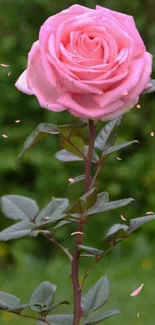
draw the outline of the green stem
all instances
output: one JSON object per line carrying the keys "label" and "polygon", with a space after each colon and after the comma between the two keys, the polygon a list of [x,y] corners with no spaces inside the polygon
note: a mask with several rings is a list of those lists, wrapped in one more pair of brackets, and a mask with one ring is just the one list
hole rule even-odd
{"label": "green stem", "polygon": [[110,252],[112,251],[115,246],[121,241],[123,240],[119,240],[119,241],[114,244],[116,245],[111,245],[104,253],[105,254],[96,258],[94,263],[92,265],[84,275],[82,282],[81,287],[83,286],[86,279],[88,275],[94,268],[99,261],[103,258]]}
{"label": "green stem", "polygon": [[47,325],[51,325],[45,320],[47,319],[42,320],[44,319],[33,316],[29,315],[25,315],[15,312],[10,312],[12,313],[19,316],[23,318],[31,319],[39,321],[44,321]]}
{"label": "green stem", "polygon": [[101,169],[103,166],[103,164],[106,159],[106,157],[101,157],[97,163],[97,166],[95,174],[92,180],[91,187],[92,188],[95,184],[96,181]]}
{"label": "green stem", "polygon": [[54,237],[50,237],[44,233],[42,234],[50,241],[63,250],[63,251],[72,263],[73,257],[69,251],[68,249],[67,249],[59,243],[58,243]]}
{"label": "green stem", "polygon": [[80,320],[82,315],[81,310],[81,287],[79,281],[79,253],[77,247],[76,245],[76,247],[75,254],[73,259],[72,266],[72,282],[73,286],[74,300],[74,318],[73,325],[78,325],[80,324]]}
{"label": "green stem", "polygon": [[88,153],[86,157],[85,164],[85,192],[88,192],[89,189],[91,184],[91,167],[93,155],[94,148],[95,136],[95,126],[94,121],[90,120],[89,121],[89,146]]}
{"label": "green stem", "polygon": [[98,164],[95,175],[94,176],[92,180],[91,187],[92,189],[95,184],[98,176],[102,167],[102,165]]}
{"label": "green stem", "polygon": [[85,281],[89,273],[93,270],[95,266],[99,261],[101,258],[102,257],[99,257],[95,259],[95,261],[92,265],[84,275],[83,279],[82,280],[81,287],[83,287]]}
{"label": "green stem", "polygon": [[[77,237],[76,235],[76,248],[72,263],[72,281],[73,285],[74,301],[74,320],[73,325],[79,325],[82,314],[81,305],[81,291],[82,289],[79,282],[79,253],[77,247],[78,244],[82,244],[82,235],[78,235]],[[85,158],[85,192],[89,192],[88,191],[91,185],[91,166],[94,148],[95,134],[95,126],[94,121],[90,120],[89,121],[89,147],[87,156]],[[78,227],[78,232],[81,232],[83,235],[84,226],[84,222],[83,217],[82,217]]]}

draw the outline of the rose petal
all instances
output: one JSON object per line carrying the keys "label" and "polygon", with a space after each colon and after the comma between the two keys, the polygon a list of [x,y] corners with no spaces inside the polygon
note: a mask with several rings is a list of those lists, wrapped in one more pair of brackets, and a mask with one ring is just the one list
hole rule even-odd
{"label": "rose petal", "polygon": [[[136,90],[136,86],[138,89],[140,86],[139,87],[140,82],[139,82],[144,70],[144,64],[145,62],[143,57],[135,60],[134,61],[131,67],[129,75],[123,80],[119,83],[118,87],[116,87],[112,90],[108,91],[104,94],[99,96],[94,94],[94,98],[97,103],[102,107],[103,106],[108,106],[112,104],[114,102],[121,99],[121,95],[124,90],[128,91],[128,95],[129,94],[126,98],[127,99],[132,97],[133,98],[137,96],[137,92],[138,94],[140,89]],[[144,84],[140,87],[143,89],[145,87],[146,81],[144,81]],[[148,80],[148,75],[150,72],[144,77]],[[132,91],[136,92],[133,95]]]}
{"label": "rose petal", "polygon": [[1,65],[0,63],[1,67],[2,67],[6,68],[10,66],[7,64],[5,64],[1,63]]}
{"label": "rose petal", "polygon": [[27,80],[27,70],[25,70],[20,76],[15,84],[16,88],[21,91],[27,94],[32,95],[33,93],[33,91],[28,87]]}
{"label": "rose petal", "polygon": [[3,139],[4,138],[8,138],[9,137],[5,134],[2,134]]}
{"label": "rose petal", "polygon": [[50,110],[59,112],[65,110],[65,108],[57,103],[58,95],[56,90],[48,81],[43,68],[41,60],[39,47],[34,47],[32,50],[31,55],[29,61],[27,73],[27,80],[29,88],[33,90],[33,92],[36,96],[41,106]]}
{"label": "rose petal", "polygon": [[77,231],[75,233],[74,231],[71,235],[71,236],[76,235],[80,235],[78,234],[83,235],[83,232]]}
{"label": "rose petal", "polygon": [[145,52],[145,46],[139,33],[137,29],[135,24],[134,19],[132,16],[122,13],[110,10],[97,5],[96,8],[96,10],[100,10],[104,16],[106,16],[112,19],[115,19],[116,22],[119,23],[122,28],[126,30],[129,35],[135,40],[135,53],[137,57],[139,55]]}
{"label": "rose petal", "polygon": [[144,285],[145,284],[141,284],[141,286],[136,289],[136,290],[132,292],[130,296],[135,296],[139,294],[142,289]]}
{"label": "rose petal", "polygon": [[154,212],[149,211],[145,213],[147,214],[146,215],[154,214]]}
{"label": "rose petal", "polygon": [[120,216],[123,221],[126,221],[126,218],[122,215]]}
{"label": "rose petal", "polygon": [[70,183],[73,183],[74,181],[74,179],[72,178],[70,178],[68,179]]}

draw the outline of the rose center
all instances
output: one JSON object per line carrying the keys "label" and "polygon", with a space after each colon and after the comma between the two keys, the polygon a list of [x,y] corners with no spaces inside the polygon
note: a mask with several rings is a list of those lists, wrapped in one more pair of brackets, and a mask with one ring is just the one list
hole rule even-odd
{"label": "rose center", "polygon": [[74,39],[72,38],[71,37],[70,42],[67,46],[67,50],[68,49],[74,53],[77,59],[79,58],[92,59],[103,59],[104,57],[104,47],[101,39],[95,34],[90,33],[86,33],[80,32],[82,33],[77,33],[76,37]]}

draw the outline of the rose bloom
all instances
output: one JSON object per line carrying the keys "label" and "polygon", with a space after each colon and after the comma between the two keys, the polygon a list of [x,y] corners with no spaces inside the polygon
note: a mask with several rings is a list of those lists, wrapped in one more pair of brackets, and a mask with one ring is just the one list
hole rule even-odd
{"label": "rose bloom", "polygon": [[74,5],[57,14],[48,18],[42,26],[39,33],[39,39],[33,44],[28,56],[28,61],[27,68],[22,74],[16,83],[16,87],[20,90],[28,94],[36,96],[41,107],[58,112],[67,110],[73,115],[82,118],[106,120],[114,119],[130,109],[137,104],[139,97],[149,82],[152,68],[152,55],[147,52],[142,39],[136,27],[132,16],[109,10],[100,6],[96,6],[95,10],[79,5]]}

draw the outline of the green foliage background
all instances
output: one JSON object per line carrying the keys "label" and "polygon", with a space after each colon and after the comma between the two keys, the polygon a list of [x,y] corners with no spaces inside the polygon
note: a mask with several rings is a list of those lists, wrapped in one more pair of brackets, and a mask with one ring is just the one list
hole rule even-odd
{"label": "green foliage background", "polygon": [[[49,138],[26,153],[20,162],[16,163],[16,158],[21,149],[23,142],[38,124],[42,122],[64,124],[70,122],[76,122],[76,120],[66,113],[52,113],[39,107],[37,100],[33,97],[22,94],[13,86],[20,73],[26,68],[27,54],[33,42],[37,39],[39,30],[46,18],[75,3],[71,0],[0,0],[0,62],[10,65],[9,69],[0,67],[0,134],[6,133],[9,139],[0,138],[0,196],[6,194],[18,194],[28,196],[36,200],[41,207],[49,201],[53,195],[57,197],[64,197],[68,195],[71,201],[83,193],[83,182],[78,184],[68,187],[68,178],[83,174],[83,163],[64,164],[53,158],[54,153],[61,147],[56,137]],[[140,143],[116,155],[121,157],[121,161],[117,160],[115,155],[106,162],[99,180],[99,189],[107,191],[113,200],[128,197],[135,197],[135,203],[130,206],[115,212],[108,213],[97,219],[93,219],[86,228],[86,244],[97,245],[99,249],[103,247],[102,239],[106,228],[120,221],[120,214],[124,215],[127,219],[144,215],[148,211],[155,211],[155,138],[150,136],[150,132],[155,132],[155,95],[151,94],[141,98],[140,102],[141,108],[136,108],[124,116],[119,133],[118,141],[129,141],[137,139]],[[155,53],[155,21],[154,16],[155,4],[154,0],[103,0],[98,0],[97,4],[119,11],[133,15],[149,52]],[[0,266],[16,265],[18,259],[16,251],[28,252],[31,256],[35,253],[38,258],[43,260],[60,253],[47,245],[46,241],[40,238],[36,240],[26,240],[6,245],[0,243]],[[133,258],[137,256],[146,258],[155,242],[155,223],[153,222],[147,225],[131,239],[115,251],[114,255],[119,259],[123,256],[128,256],[132,254]],[[63,229],[58,234],[61,244],[71,245],[70,229]],[[95,8],[96,0],[81,0],[76,3]],[[10,223],[0,213],[0,228],[2,229]],[[22,120],[18,125],[14,122],[18,119]],[[11,70],[11,75],[6,74]]]}

